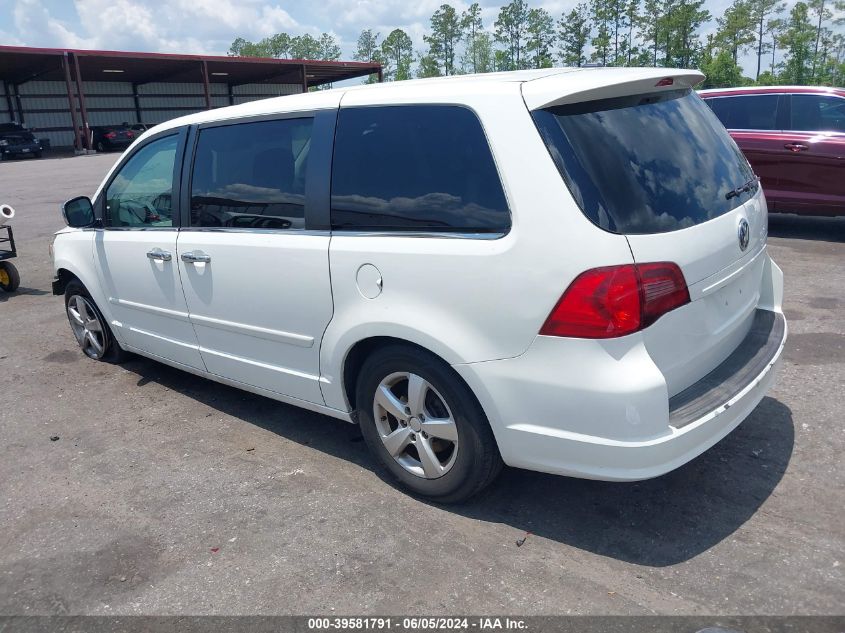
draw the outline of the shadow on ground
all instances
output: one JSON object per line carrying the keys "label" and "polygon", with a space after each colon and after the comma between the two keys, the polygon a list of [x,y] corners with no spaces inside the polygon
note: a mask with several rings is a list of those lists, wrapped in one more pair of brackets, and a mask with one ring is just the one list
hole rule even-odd
{"label": "shadow on ground", "polygon": [[20,286],[14,291],[10,293],[0,290],[0,303],[12,300],[17,296],[30,295],[40,296],[50,294],[49,292],[42,290]]}
{"label": "shadow on ground", "polygon": [[[795,439],[791,410],[776,399],[767,397],[741,426],[716,446],[688,464],[660,478],[636,483],[611,483],[573,479],[507,468],[489,490],[466,504],[446,507],[448,511],[482,521],[505,524],[515,528],[515,539],[527,532],[604,556],[636,564],[659,567],[676,564],[695,557],[731,535],[756,512],[781,480],[791,456]],[[139,387],[152,381],[187,395],[201,403],[292,440],[375,471],[384,479],[389,476],[370,456],[355,425],[305,411],[194,376],[139,357],[123,366],[138,375]]]}
{"label": "shadow on ground", "polygon": [[832,242],[845,242],[845,217],[832,218],[820,217],[807,217],[789,214],[769,214],[769,233],[770,237]]}

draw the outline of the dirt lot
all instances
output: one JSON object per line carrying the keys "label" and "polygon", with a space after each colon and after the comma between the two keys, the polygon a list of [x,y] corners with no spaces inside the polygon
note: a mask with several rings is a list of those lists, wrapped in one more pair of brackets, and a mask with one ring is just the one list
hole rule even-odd
{"label": "dirt lot", "polygon": [[438,507],[409,497],[384,482],[354,426],[241,392],[139,358],[119,367],[90,361],[77,350],[58,298],[51,295],[48,243],[61,222],[58,203],[74,195],[91,193],[117,155],[0,163],[0,201],[14,205],[22,290],[0,299],[0,614],[87,614],[488,613],[845,614],[845,421],[845,221],[776,217],[771,222],[771,252],[786,274],[786,311],[791,332],[782,372],[773,391],[735,432],[706,454],[667,476],[635,485],[588,482],[507,469],[487,494],[461,507]]}

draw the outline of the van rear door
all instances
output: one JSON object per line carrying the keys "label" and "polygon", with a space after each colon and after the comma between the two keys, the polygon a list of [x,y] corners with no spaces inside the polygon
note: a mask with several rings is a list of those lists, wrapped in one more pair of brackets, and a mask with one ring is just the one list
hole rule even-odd
{"label": "van rear door", "polygon": [[[767,210],[759,183],[749,164],[716,117],[691,89],[696,73],[664,78],[658,69],[632,72],[594,73],[616,83],[564,94],[531,111],[538,128],[577,204],[598,229],[625,235],[636,263],[673,262],[682,269],[692,302],[663,316],[642,332],[649,354],[665,376],[671,397],[708,374],[731,354],[750,331],[758,301],[766,256]],[[530,85],[544,80],[525,84],[526,104],[544,101]]]}

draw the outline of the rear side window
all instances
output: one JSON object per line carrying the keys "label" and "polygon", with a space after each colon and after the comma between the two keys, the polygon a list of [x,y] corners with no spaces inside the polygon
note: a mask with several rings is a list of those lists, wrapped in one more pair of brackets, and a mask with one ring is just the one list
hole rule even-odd
{"label": "rear side window", "polygon": [[693,226],[726,213],[746,201],[757,189],[758,183],[747,161],[717,119],[696,94],[685,90],[594,101],[534,111],[534,119],[547,146],[574,198],[587,217],[599,227],[612,232],[627,234],[663,233]]}
{"label": "rear side window", "polygon": [[751,95],[707,98],[706,102],[727,129],[746,130],[774,130],[779,129],[777,122],[777,112],[779,96],[775,94]]}
{"label": "rear side window", "polygon": [[791,96],[791,124],[790,129],[797,131],[822,131],[845,132],[845,99],[831,96],[797,94]]}
{"label": "rear side window", "polygon": [[191,184],[191,227],[206,227],[280,229],[304,229],[305,184],[312,125],[311,117],[246,123],[200,129],[195,156]]}
{"label": "rear side window", "polygon": [[506,232],[510,227],[510,216],[501,183],[487,142],[479,121],[473,112],[463,107],[443,105],[426,106],[410,105],[340,109],[332,171],[332,227],[343,230],[389,230],[471,232]]}

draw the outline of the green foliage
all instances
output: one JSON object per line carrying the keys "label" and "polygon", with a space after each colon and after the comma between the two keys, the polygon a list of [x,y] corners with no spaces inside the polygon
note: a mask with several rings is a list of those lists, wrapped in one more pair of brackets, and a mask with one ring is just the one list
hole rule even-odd
{"label": "green foliage", "polygon": [[386,67],[384,71],[384,79],[397,81],[411,79],[411,65],[414,60],[412,39],[403,29],[395,29],[383,40],[381,48]]}
{"label": "green foliage", "polygon": [[554,21],[551,15],[543,8],[534,8],[529,10],[526,24],[527,37],[526,48],[530,55],[530,63],[532,68],[546,68],[553,67],[551,49],[554,44],[555,35],[554,30]]}
{"label": "green foliage", "polygon": [[813,47],[816,32],[809,18],[809,12],[807,3],[799,1],[794,6],[785,25],[785,31],[780,39],[782,45],[786,50],[783,71],[778,78],[785,83],[802,84],[810,80],[812,71]]}
{"label": "green foliage", "polygon": [[591,28],[589,22],[589,7],[583,3],[578,5],[558,21],[558,29],[559,59],[566,66],[582,66],[586,61],[586,50]]}
{"label": "green foliage", "polygon": [[771,47],[771,52],[775,52],[776,47],[773,39],[768,43],[765,38],[773,32],[773,26],[777,26],[777,20],[772,17],[784,11],[786,4],[780,0],[748,0],[750,7],[750,18],[756,32],[756,48],[757,64],[755,77],[759,81],[761,71],[763,55],[768,52],[768,47]]}
{"label": "green foliage", "polygon": [[437,61],[429,55],[420,55],[417,71],[417,78],[425,78],[443,76]]}
{"label": "green foliage", "polygon": [[529,9],[525,0],[513,0],[508,4],[502,7],[494,24],[496,41],[505,45],[504,56],[497,56],[497,70],[517,70],[527,67],[525,56]]}
{"label": "green foliage", "polygon": [[455,73],[456,46],[461,39],[463,34],[461,19],[452,5],[442,4],[431,17],[430,23],[431,35],[424,35],[424,40],[429,46],[428,57],[432,58],[443,71],[444,75],[450,75]]}
{"label": "green foliage", "polygon": [[734,63],[736,66],[740,54],[745,52],[749,46],[755,41],[754,30],[754,25],[752,21],[751,6],[747,0],[734,0],[722,16],[717,18],[718,29],[714,40],[720,48],[730,52]]}
{"label": "green foliage", "polygon": [[[381,42],[379,33],[367,28],[360,33],[352,56],[355,60],[382,63],[384,80],[402,80],[410,78],[551,67],[557,61],[568,66],[581,66],[590,61],[609,66],[644,66],[699,67],[707,77],[704,87],[750,85],[802,84],[841,85],[845,82],[845,35],[840,30],[845,21],[845,0],[734,0],[713,22],[703,0],[583,0],[569,11],[554,15],[541,6],[528,6],[541,0],[512,0],[500,7],[494,23],[485,30],[481,0],[477,0],[460,13],[450,3],[441,4],[431,16],[429,32],[423,36],[426,50],[415,55],[413,43],[407,33],[397,27]],[[337,60],[342,54],[335,36],[325,32],[319,36],[279,33],[255,42],[236,37],[227,54],[239,56]],[[739,62],[750,50],[757,60],[751,78],[743,76]],[[788,3],[792,4],[788,17],[782,17]],[[368,84],[377,81],[378,74],[367,77]]]}
{"label": "green foliage", "polygon": [[611,13],[607,0],[591,0],[590,5],[590,12],[592,23],[596,30],[595,35],[591,41],[593,47],[593,51],[590,57],[591,61],[599,63],[604,66],[608,64],[611,51],[611,32],[610,23]]}
{"label": "green foliage", "polygon": [[713,58],[704,60],[700,65],[700,69],[707,77],[700,87],[704,88],[729,87],[742,85],[742,76],[741,69],[733,59],[732,54],[729,50],[723,49],[718,52]]}
{"label": "green foliage", "polygon": [[480,5],[476,2],[472,4],[461,15],[460,24],[465,42],[465,50],[461,62],[462,71],[472,73],[486,72],[490,70],[492,52],[490,38],[483,31],[483,25]]}
{"label": "green foliage", "polygon": [[[373,33],[372,29],[365,29],[359,36],[357,42],[355,51],[353,55],[353,60],[364,62],[378,62],[383,64],[383,57],[378,33]],[[378,82],[378,75],[370,74],[365,83],[371,84]]]}

